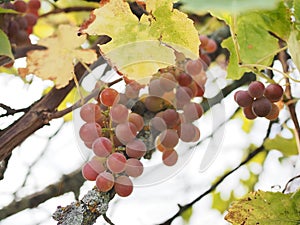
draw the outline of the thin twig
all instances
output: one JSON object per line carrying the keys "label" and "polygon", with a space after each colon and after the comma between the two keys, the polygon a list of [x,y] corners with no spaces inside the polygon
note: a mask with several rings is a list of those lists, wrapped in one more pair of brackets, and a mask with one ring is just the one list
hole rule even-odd
{"label": "thin twig", "polygon": [[89,12],[95,9],[95,7],[88,7],[79,6],[75,7],[71,7],[61,8],[57,8],[47,13],[43,14],[39,16],[40,18],[49,16],[50,15],[62,13],[77,12]]}
{"label": "thin twig", "polygon": [[5,117],[11,115],[13,115],[20,112],[24,112],[24,113],[28,112],[30,108],[28,107],[20,109],[14,109],[9,106],[6,105],[2,103],[0,103],[0,108],[2,108],[7,111],[6,112],[5,114],[1,114],[0,117],[1,119],[1,117]]}
{"label": "thin twig", "polygon": [[110,220],[111,219],[107,217],[106,213],[102,215],[104,216],[103,217],[106,222],[110,225],[116,225]]}
{"label": "thin twig", "polygon": [[283,193],[285,193],[287,191],[289,184],[295,180],[300,178],[300,175],[298,175],[294,177],[289,180],[285,186],[282,192]]}

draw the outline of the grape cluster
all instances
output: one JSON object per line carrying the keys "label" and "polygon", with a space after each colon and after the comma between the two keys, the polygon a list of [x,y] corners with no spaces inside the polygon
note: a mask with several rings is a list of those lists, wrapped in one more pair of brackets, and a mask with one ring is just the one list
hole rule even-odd
{"label": "grape cluster", "polygon": [[283,95],[283,89],[280,85],[276,84],[271,84],[265,87],[263,83],[259,81],[253,81],[249,86],[247,91],[237,91],[234,96],[234,100],[237,102],[240,107],[243,107],[243,111],[246,118],[251,120],[257,117],[264,117],[270,120],[274,120],[278,117],[280,109],[275,103],[279,101]]}
{"label": "grape cluster", "polygon": [[205,35],[199,35],[199,38],[201,43],[199,47],[199,54],[201,59],[205,62],[207,66],[209,66],[211,62],[211,60],[209,56],[209,54],[214,53],[217,49],[218,48],[217,44],[214,39],[212,39]]}
{"label": "grape cluster", "polygon": [[12,3],[9,2],[1,4],[0,7],[8,9],[12,9],[18,12],[18,14],[6,13],[0,15],[0,27],[8,36],[11,43],[20,46],[30,44],[29,35],[32,33],[34,25],[37,23],[38,15],[38,11],[41,6],[40,0],[31,0],[27,3],[22,0],[17,0]]}
{"label": "grape cluster", "polygon": [[[96,185],[100,191],[106,192],[113,189],[120,196],[124,197],[130,195],[133,190],[133,185],[130,177],[137,177],[142,175],[144,168],[140,159],[147,156],[148,150],[157,150],[162,153],[162,162],[167,166],[171,166],[175,165],[178,159],[178,154],[175,149],[180,140],[184,142],[194,142],[200,139],[200,129],[192,123],[203,115],[203,110],[200,104],[192,101],[197,97],[202,97],[204,93],[204,86],[206,79],[206,75],[200,59],[196,60],[186,60],[181,67],[170,66],[159,70],[152,78],[146,87],[132,80],[127,80],[126,88],[122,94],[114,89],[109,87],[102,89],[96,103],[89,102],[82,106],[79,114],[84,122],[79,131],[79,135],[85,145],[93,151],[94,155],[82,168],[83,175],[87,180],[96,181]],[[141,94],[142,88],[147,89],[147,94]],[[147,136],[150,132],[151,138]]]}

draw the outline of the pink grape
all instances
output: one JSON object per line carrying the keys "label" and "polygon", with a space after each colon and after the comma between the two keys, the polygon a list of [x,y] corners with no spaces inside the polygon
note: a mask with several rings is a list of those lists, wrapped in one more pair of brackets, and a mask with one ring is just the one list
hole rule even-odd
{"label": "pink grape", "polygon": [[278,117],[280,110],[278,106],[276,104],[272,103],[272,108],[270,112],[266,117],[267,119],[272,120],[276,120]]}
{"label": "pink grape", "polygon": [[94,154],[100,157],[106,157],[111,154],[113,146],[111,140],[105,137],[99,137],[93,142],[92,147]]}
{"label": "pink grape", "polygon": [[150,111],[153,112],[157,112],[163,109],[164,107],[164,103],[165,103],[164,99],[161,98],[156,96],[147,96],[145,99],[145,103],[144,103],[146,108]]}
{"label": "pink grape", "polygon": [[126,153],[129,157],[136,158],[140,158],[144,156],[147,150],[147,148],[144,142],[139,139],[136,139],[126,144]]}
{"label": "pink grape", "polygon": [[102,135],[102,129],[100,125],[96,123],[87,123],[83,124],[79,131],[80,138],[85,142],[87,143],[91,143],[92,142]]}
{"label": "pink grape", "polygon": [[131,159],[127,159],[126,165],[125,172],[128,176],[135,177],[136,177],[140,176],[143,172],[144,168],[142,162],[141,164],[140,160],[133,158],[129,158]]}
{"label": "pink grape", "polygon": [[107,167],[111,172],[116,173],[120,173],[124,171],[125,169],[126,163],[126,159],[124,155],[120,153],[116,152],[114,153],[112,153],[107,159],[106,163]]}
{"label": "pink grape", "polygon": [[203,112],[203,109],[201,105],[197,103],[191,102],[185,105],[184,104],[183,110],[183,114],[185,118],[186,121],[192,122],[198,119],[202,116]]}
{"label": "pink grape", "polygon": [[96,104],[92,103],[88,103],[84,105],[83,105],[80,110],[80,115],[82,119],[86,122],[93,122],[97,121],[102,117],[101,110],[100,106]]}
{"label": "pink grape", "polygon": [[177,79],[178,79],[178,82],[180,86],[189,86],[192,82],[193,79],[192,78],[189,74],[185,73],[180,73],[180,74]]}
{"label": "pink grape", "polygon": [[128,120],[128,116],[129,114],[127,107],[126,109],[126,106],[120,104],[116,104],[112,106],[109,113],[111,118],[113,122],[118,123],[122,123]]}
{"label": "pink grape", "polygon": [[26,13],[27,7],[27,3],[22,0],[18,0],[16,1],[15,1],[13,5],[14,5],[16,11],[24,13],[25,11]]}
{"label": "pink grape", "polygon": [[102,104],[108,107],[112,106],[118,102],[120,97],[118,92],[115,89],[111,88],[105,88],[105,89],[101,91],[100,96],[100,100]]}
{"label": "pink grape", "polygon": [[198,129],[194,124],[190,123],[182,123],[178,129],[178,133],[181,140],[185,142],[193,142],[198,134],[197,129]]}
{"label": "pink grape", "polygon": [[133,123],[136,127],[138,131],[141,131],[142,130],[144,126],[144,122],[143,117],[136,113],[130,113],[128,119],[129,122]]}
{"label": "pink grape", "polygon": [[178,159],[178,155],[176,151],[173,149],[168,149],[164,151],[162,157],[163,163],[168,166],[172,166],[175,165]]}
{"label": "pink grape", "polygon": [[248,88],[248,92],[250,96],[254,98],[258,98],[262,97],[264,93],[265,87],[263,83],[259,81],[255,81],[251,82]]}
{"label": "pink grape", "polygon": [[258,117],[257,116],[257,115],[254,114],[252,109],[252,105],[251,105],[247,107],[245,107],[243,108],[243,112],[245,117],[250,120],[252,120]]}
{"label": "pink grape", "polygon": [[31,27],[35,25],[37,22],[38,17],[35,15],[31,13],[29,13],[24,16],[27,21],[28,25],[29,26]]}
{"label": "pink grape", "polygon": [[199,39],[201,43],[200,46],[201,48],[205,48],[208,43],[209,39],[207,36],[208,35],[199,35]]}
{"label": "pink grape", "polygon": [[106,158],[102,157],[94,156],[93,157],[88,163],[98,174],[105,171],[106,169],[105,165],[104,165],[106,161]]}
{"label": "pink grape", "polygon": [[179,141],[179,137],[176,131],[171,129],[168,129],[164,131],[159,135],[160,142],[164,147],[169,148],[173,148],[177,145]]}
{"label": "pink grape", "polygon": [[136,127],[133,123],[129,122],[125,122],[125,123],[118,124],[115,129],[115,133],[117,138],[118,138],[121,143],[125,144],[133,140],[136,136],[138,131]]}
{"label": "pink grape", "polygon": [[160,83],[160,79],[152,79],[149,84],[149,95],[154,96],[161,97],[164,93],[165,91],[161,88]]}
{"label": "pink grape", "polygon": [[188,87],[181,87],[181,86],[176,89],[176,100],[184,105],[188,103],[192,99],[193,95],[193,94],[192,90]]}
{"label": "pink grape", "polygon": [[151,128],[153,128],[158,131],[163,131],[167,129],[167,125],[164,119],[160,118],[162,117],[155,116],[155,117],[151,119],[149,123]]}
{"label": "pink grape", "polygon": [[41,7],[41,3],[40,0],[30,0],[28,3],[28,8],[37,10],[38,9]]}
{"label": "pink grape", "polygon": [[106,171],[104,171],[97,176],[96,181],[96,185],[99,190],[99,191],[106,192],[112,189],[114,185],[115,179],[114,181],[114,176],[110,173]]}
{"label": "pink grape", "polygon": [[89,162],[85,164],[84,165],[82,168],[82,174],[85,179],[91,181],[95,181],[98,175],[98,172],[96,171],[95,170],[91,165]]}
{"label": "pink grape", "polygon": [[128,176],[120,175],[122,176],[117,177],[115,183],[114,189],[117,194],[122,197],[126,197],[130,195],[132,193],[133,189],[133,184],[131,180]]}
{"label": "pink grape", "polygon": [[133,82],[128,84],[127,83],[125,90],[125,96],[130,99],[133,99],[138,97],[139,96],[140,88]]}
{"label": "pink grape", "polygon": [[264,117],[268,115],[271,112],[272,106],[271,102],[266,98],[265,97],[261,97],[261,98],[255,100],[252,105],[252,109],[253,113],[259,117]]}
{"label": "pink grape", "polygon": [[276,84],[271,84],[267,86],[264,91],[264,96],[272,102],[276,102],[280,100],[282,98],[283,94],[283,89],[280,85]]}
{"label": "pink grape", "polygon": [[216,51],[217,49],[217,44],[213,39],[209,39],[207,44],[204,49],[205,49],[207,53],[212,53]]}
{"label": "pink grape", "polygon": [[203,66],[201,60],[197,59],[195,60],[188,60],[185,66],[185,69],[188,74],[192,76],[196,76],[196,75],[200,74],[203,68]]}
{"label": "pink grape", "polygon": [[176,87],[177,83],[175,78],[173,74],[166,72],[168,73],[165,73],[161,74],[160,79],[159,77],[159,82],[160,88],[164,91],[168,92],[173,90]]}
{"label": "pink grape", "polygon": [[253,99],[250,95],[248,91],[244,91],[241,90],[237,91],[234,95],[234,99],[240,107],[247,107],[251,105],[253,101]]}
{"label": "pink grape", "polygon": [[176,110],[172,109],[168,109],[163,112],[163,116],[162,117],[166,124],[168,128],[171,128],[178,124],[179,116],[178,112]]}

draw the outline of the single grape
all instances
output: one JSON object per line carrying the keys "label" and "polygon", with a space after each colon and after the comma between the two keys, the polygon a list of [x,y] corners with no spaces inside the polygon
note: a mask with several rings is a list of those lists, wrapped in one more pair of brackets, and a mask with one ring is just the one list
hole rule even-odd
{"label": "single grape", "polygon": [[163,163],[168,166],[172,166],[175,165],[178,159],[178,155],[176,151],[173,149],[169,149],[165,151],[164,150],[162,157]]}
{"label": "single grape", "polygon": [[132,193],[133,189],[133,184],[131,180],[128,176],[120,175],[122,176],[117,177],[115,181],[115,184],[114,189],[117,194],[122,197],[126,197],[130,195]]}
{"label": "single grape", "polygon": [[111,140],[105,137],[99,137],[93,142],[92,147],[94,154],[100,157],[106,157],[110,155],[112,151],[113,146]]}
{"label": "single grape", "polygon": [[187,87],[181,87],[181,86],[176,89],[176,102],[178,102],[184,105],[188,103],[189,103],[193,96],[193,93],[191,89]]}
{"label": "single grape", "polygon": [[31,9],[38,10],[41,6],[41,4],[40,0],[30,0],[28,3],[28,8]]}
{"label": "single grape", "polygon": [[106,163],[107,167],[111,172],[116,173],[120,173],[124,171],[126,166],[126,159],[124,155],[120,153],[116,152],[108,156]]}
{"label": "single grape", "polygon": [[193,142],[196,138],[197,135],[198,137],[198,133],[197,129],[199,130],[194,124],[190,123],[182,123],[178,129],[178,134],[180,139],[185,142]]}
{"label": "single grape", "polygon": [[140,158],[144,156],[147,150],[147,148],[144,142],[139,139],[134,139],[134,140],[126,144],[126,153],[129,157],[136,158]]}
{"label": "single grape", "polygon": [[263,83],[259,81],[255,81],[251,82],[248,88],[248,92],[250,96],[254,98],[258,98],[262,97],[264,93],[265,87]]}
{"label": "single grape", "polygon": [[200,46],[200,48],[205,48],[208,43],[209,39],[206,35],[199,35],[199,39],[201,43]]}
{"label": "single grape", "polygon": [[24,16],[27,21],[28,25],[29,26],[31,27],[35,25],[37,22],[38,17],[35,15],[31,13],[29,13]]}
{"label": "single grape", "polygon": [[121,143],[125,144],[133,140],[136,136],[138,131],[136,127],[133,123],[129,122],[125,122],[125,123],[118,124],[115,129],[115,133],[117,138],[119,139]]}
{"label": "single grape", "polygon": [[104,172],[106,169],[105,164],[106,160],[107,159],[103,157],[93,156],[91,160],[88,163],[98,174]]}
{"label": "single grape", "polygon": [[194,129],[195,127],[194,131],[195,129],[195,135],[193,140],[191,141],[194,142],[199,141],[200,137],[200,132],[199,128],[195,126]]}
{"label": "single grape", "polygon": [[144,126],[144,122],[143,117],[136,113],[130,113],[128,119],[129,122],[133,123],[136,127],[138,131],[141,131],[142,130]]}
{"label": "single grape", "polygon": [[99,97],[100,97],[100,100],[103,105],[108,107],[112,106],[118,102],[120,97],[118,92],[115,89],[111,88],[106,88],[102,90]]}
{"label": "single grape", "polygon": [[254,114],[252,109],[252,105],[251,105],[247,107],[245,107],[243,108],[243,112],[245,117],[250,120],[255,120],[253,119],[257,118],[257,115]]}
{"label": "single grape", "polygon": [[188,74],[183,72],[184,73],[180,73],[180,74],[177,79],[178,79],[178,84],[181,86],[188,86],[192,83],[193,79],[192,79],[191,75]]}
{"label": "single grape", "polygon": [[110,110],[109,114],[112,121],[116,123],[122,123],[128,120],[128,117],[129,113],[127,108],[126,107],[126,106],[119,104],[114,104],[110,109]]}
{"label": "single grape", "polygon": [[161,138],[157,137],[155,143],[155,145],[156,149],[162,152],[166,151],[168,149],[162,145],[160,141],[160,139]]}
{"label": "single grape", "polygon": [[17,22],[20,29],[23,30],[27,29],[28,25],[26,18],[22,16],[18,17],[14,20]]}
{"label": "single grape", "polygon": [[88,103],[84,105],[83,105],[80,110],[80,115],[82,119],[86,122],[94,122],[100,120],[100,119],[102,116],[100,106],[96,104],[92,103]]}
{"label": "single grape", "polygon": [[160,83],[160,79],[152,79],[149,84],[149,95],[153,96],[160,97],[164,94],[165,91],[161,88]]}
{"label": "single grape", "polygon": [[168,109],[164,111],[162,117],[166,124],[168,128],[171,128],[178,124],[179,116],[178,112],[176,110],[172,109]]}
{"label": "single grape", "polygon": [[177,84],[177,82],[173,74],[168,72],[164,73],[162,73],[159,79],[159,84],[161,89],[166,92],[172,91],[176,86]]}
{"label": "single grape", "polygon": [[102,135],[102,129],[100,125],[96,123],[87,123],[83,124],[79,131],[80,138],[85,142],[90,143],[94,141],[99,137]]}
{"label": "single grape", "polygon": [[185,70],[189,75],[194,76],[199,75],[203,69],[203,66],[201,60],[197,59],[195,60],[188,60],[185,66]]}
{"label": "single grape", "polygon": [[202,54],[201,52],[200,57],[200,59],[204,62],[203,65],[204,69],[206,70],[211,63],[211,58],[206,54]]}
{"label": "single grape", "polygon": [[280,85],[276,84],[271,84],[267,86],[264,91],[264,96],[272,102],[276,102],[280,100],[282,98],[283,94],[283,89]]}
{"label": "single grape", "polygon": [[140,176],[143,172],[144,168],[142,162],[141,164],[140,160],[133,158],[129,158],[131,159],[127,159],[126,165],[125,172],[128,176],[135,177],[136,177]]}
{"label": "single grape", "polygon": [[140,90],[139,86],[135,85],[135,83],[133,82],[128,84],[127,84],[125,88],[125,96],[130,99],[133,99],[138,97],[139,95]]}
{"label": "single grape", "polygon": [[24,30],[18,30],[15,34],[15,36],[16,44],[20,46],[30,44],[30,40],[28,36],[28,33]]}
{"label": "single grape", "polygon": [[264,117],[268,115],[271,111],[272,107],[272,103],[266,98],[265,97],[261,97],[261,98],[254,100],[254,101],[252,105],[252,109],[253,113],[259,117]]}
{"label": "single grape", "polygon": [[88,161],[82,168],[82,174],[85,179],[91,181],[95,181],[98,175],[98,172],[96,171],[95,170]]}
{"label": "single grape", "polygon": [[150,129],[154,129],[158,131],[163,131],[167,129],[167,125],[164,119],[160,118],[162,117],[155,116],[155,117],[151,119],[149,123],[150,127]]}
{"label": "single grape", "polygon": [[280,110],[278,106],[276,104],[272,103],[272,108],[270,112],[266,117],[267,119],[272,120],[276,120],[278,118]]}
{"label": "single grape", "polygon": [[197,103],[191,102],[185,105],[184,104],[183,110],[183,114],[186,122],[187,121],[192,122],[200,118],[203,114],[203,109],[201,105]]}
{"label": "single grape", "polygon": [[240,107],[246,107],[250,106],[253,102],[253,98],[250,95],[248,91],[244,91],[241,90],[237,91],[234,95],[234,99]]}
{"label": "single grape", "polygon": [[153,112],[157,112],[163,109],[165,105],[165,103],[164,99],[161,98],[156,96],[147,96],[145,99],[145,103],[144,103],[146,108],[150,111]]}
{"label": "single grape", "polygon": [[173,148],[177,145],[179,141],[179,137],[176,131],[171,129],[166,129],[168,130],[164,130],[159,136],[160,141],[163,146],[167,148]]}
{"label": "single grape", "polygon": [[216,51],[217,49],[217,42],[216,44],[215,40],[211,39],[209,39],[207,44],[204,49],[206,49],[204,50],[208,53],[212,53]]}
{"label": "single grape", "polygon": [[8,32],[10,37],[12,37],[17,33],[20,28],[18,22],[15,20],[11,20],[10,22],[9,20]]}
{"label": "single grape", "polygon": [[23,13],[27,11],[27,3],[22,0],[18,0],[13,3],[16,11]]}
{"label": "single grape", "polygon": [[99,191],[106,192],[112,189],[114,185],[115,181],[114,176],[110,173],[106,171],[104,171],[97,176],[96,181],[96,185],[99,190]]}

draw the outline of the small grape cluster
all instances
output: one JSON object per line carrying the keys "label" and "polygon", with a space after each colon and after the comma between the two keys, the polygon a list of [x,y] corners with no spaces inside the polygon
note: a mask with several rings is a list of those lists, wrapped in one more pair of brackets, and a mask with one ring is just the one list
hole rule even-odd
{"label": "small grape cluster", "polygon": [[[87,103],[83,105],[80,111],[80,116],[84,122],[79,131],[79,136],[87,147],[93,150],[94,156],[83,166],[82,171],[83,175],[87,180],[96,181],[96,185],[100,191],[106,192],[113,189],[120,196],[125,197],[131,194],[134,188],[130,177],[137,177],[142,175],[144,168],[140,159],[145,156],[152,147],[162,152],[162,162],[169,167],[175,165],[178,160],[178,154],[175,149],[180,139],[184,142],[194,142],[200,139],[200,129],[192,123],[203,115],[203,110],[200,104],[192,101],[195,97],[199,97],[203,96],[206,77],[201,60],[187,60],[182,68],[171,66],[161,69],[155,74],[154,74],[147,87],[147,94],[141,94],[141,89],[146,87],[134,81],[128,79],[124,93],[120,93],[115,89],[108,87],[102,90],[97,98],[97,103]],[[147,136],[150,132],[151,138]],[[149,144],[149,140],[154,142]]]}
{"label": "small grape cluster", "polygon": [[283,88],[278,84],[269,84],[266,88],[263,83],[259,81],[253,81],[249,86],[247,91],[242,91],[242,90],[235,92],[234,99],[240,107],[243,107],[243,112],[246,118],[252,120],[258,117],[264,117],[270,120],[274,120],[278,117],[280,109],[275,103],[279,101],[283,95]]}
{"label": "small grape cluster", "polygon": [[12,9],[20,13],[17,14],[7,13],[0,15],[0,27],[8,36],[11,43],[20,46],[30,44],[29,35],[32,33],[34,25],[37,23],[38,15],[38,11],[41,6],[40,0],[31,0],[27,3],[22,0],[17,0],[12,3],[8,2],[1,4],[0,7],[8,9]]}
{"label": "small grape cluster", "polygon": [[209,66],[211,62],[211,58],[210,58],[209,54],[214,53],[217,49],[218,48],[217,44],[215,40],[210,38],[206,35],[199,35],[199,40],[200,38],[201,43],[199,47],[199,54],[201,59],[205,62],[207,66]]}

